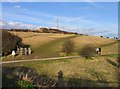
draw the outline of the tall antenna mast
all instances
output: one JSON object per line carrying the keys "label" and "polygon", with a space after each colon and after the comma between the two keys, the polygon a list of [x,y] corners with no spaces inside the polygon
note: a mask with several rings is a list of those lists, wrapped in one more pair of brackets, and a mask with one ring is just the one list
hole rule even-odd
{"label": "tall antenna mast", "polygon": [[57,30],[59,27],[59,21],[57,17]]}

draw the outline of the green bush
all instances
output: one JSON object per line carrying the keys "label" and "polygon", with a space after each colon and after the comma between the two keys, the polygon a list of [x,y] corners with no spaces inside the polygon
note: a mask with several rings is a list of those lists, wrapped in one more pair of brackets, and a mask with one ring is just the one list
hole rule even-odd
{"label": "green bush", "polygon": [[81,55],[83,57],[87,58],[91,58],[95,55],[96,51],[94,50],[97,48],[91,45],[86,45],[79,51],[79,55]]}
{"label": "green bush", "polygon": [[62,48],[62,52],[65,52],[67,54],[71,54],[74,50],[74,42],[72,40],[68,40],[63,44]]}
{"label": "green bush", "polygon": [[31,83],[27,81],[23,80],[18,80],[17,85],[18,83],[18,87],[20,87],[22,89],[34,89],[34,85]]}

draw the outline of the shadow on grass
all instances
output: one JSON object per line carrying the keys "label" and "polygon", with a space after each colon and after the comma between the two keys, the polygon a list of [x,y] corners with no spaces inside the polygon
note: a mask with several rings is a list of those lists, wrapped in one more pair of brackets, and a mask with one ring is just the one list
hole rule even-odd
{"label": "shadow on grass", "polygon": [[119,63],[117,62],[111,61],[110,59],[106,59],[107,62],[116,67],[118,67]]}
{"label": "shadow on grass", "polygon": [[15,87],[19,88],[22,86],[18,86],[18,80],[23,80],[31,82],[35,87],[35,88],[40,87],[55,87],[56,83],[56,81],[54,81],[54,80],[50,78],[45,75],[39,75],[36,70],[32,69],[33,68],[23,67],[19,67],[21,66],[15,67],[5,67],[5,66],[1,69],[3,69],[2,74],[3,75],[2,78],[2,84],[3,88],[7,87],[11,87],[15,88]]}
{"label": "shadow on grass", "polygon": [[[59,38],[49,42],[45,44],[41,45],[35,49],[33,50],[35,51],[31,56],[30,54],[30,58],[35,58],[33,57],[40,58],[44,58],[55,57],[59,56],[59,51],[60,53],[61,49],[59,49],[59,45],[60,46],[67,40],[78,36],[71,36],[69,37]],[[57,50],[56,51],[56,49],[57,49]]]}
{"label": "shadow on grass", "polygon": [[[108,82],[104,80],[92,81],[93,80],[81,79],[81,78],[69,78],[69,80],[67,81],[67,83],[65,84],[67,87],[81,87],[82,88],[82,87],[85,88],[85,87],[88,87],[88,89],[93,88],[94,89],[94,87],[98,87],[99,88],[99,87],[102,87],[100,89],[102,88],[105,89],[109,87],[110,89],[112,89],[112,87],[115,87],[115,89],[119,88],[117,87],[118,85],[113,82]],[[108,84],[112,84],[117,86],[112,86]],[[111,87],[111,88],[110,87]],[[96,88],[95,88],[96,89]],[[113,89],[114,89],[114,88]]]}
{"label": "shadow on grass", "polygon": [[[15,67],[9,67],[3,66],[2,77],[2,84],[3,88],[6,87],[13,87],[11,88],[19,87],[17,82],[19,81],[17,80],[23,80],[31,82],[37,89],[39,88],[43,89],[41,88],[50,88],[54,87],[52,88],[59,87],[109,87],[110,82],[108,82],[101,76],[96,72],[93,72],[92,70],[91,75],[92,75],[96,77],[97,79],[97,81],[90,80],[79,78],[75,78],[79,76],[75,76],[74,78],[74,75],[71,79],[69,76],[68,80],[63,80],[64,78],[64,73],[59,72],[59,74],[60,74],[62,75],[58,75],[58,80],[55,80],[45,75],[42,75],[38,74],[36,70],[28,67],[23,67],[19,66]],[[28,89],[27,87],[26,89]]]}
{"label": "shadow on grass", "polygon": [[66,84],[69,88],[70,87],[101,87],[105,88],[105,89],[109,87],[113,87],[117,88],[118,86],[118,82],[111,82],[106,80],[103,75],[102,75],[96,71],[89,70],[88,73],[92,75],[92,77],[93,75],[96,80],[92,80],[80,78],[76,78],[78,77],[74,75],[73,77],[67,79],[69,80],[66,82]]}

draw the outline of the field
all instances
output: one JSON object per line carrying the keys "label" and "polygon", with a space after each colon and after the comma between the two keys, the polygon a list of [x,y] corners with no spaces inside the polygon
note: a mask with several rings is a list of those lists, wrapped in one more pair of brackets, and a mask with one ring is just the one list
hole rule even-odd
{"label": "field", "polygon": [[[89,36],[73,35],[56,34],[48,33],[40,33],[26,32],[28,33],[24,32],[11,32],[14,34],[19,36],[23,39],[23,43],[28,44],[31,46],[33,53],[31,55],[27,56],[16,56],[14,59],[18,60],[25,59],[43,58],[56,57],[63,56],[65,55],[61,55],[61,51],[63,43],[67,40],[69,39],[73,40],[73,41],[75,45],[75,52],[74,52],[70,55],[78,55],[78,51],[84,46],[89,44],[92,45],[96,46],[96,48],[99,47],[103,48],[102,49],[102,55],[114,55],[118,54],[118,41],[116,40],[104,38],[102,38],[94,36]],[[11,57],[8,56],[6,60],[11,60]],[[4,59],[3,61],[5,61]]]}
{"label": "field", "polygon": [[[75,51],[70,55],[74,56],[78,56],[77,51],[78,51],[85,45],[89,45],[87,44],[93,45],[97,47],[101,47],[102,49],[102,55],[100,56],[93,57],[93,59],[78,58],[67,59],[55,60],[42,61],[29,62],[25,62],[9,64],[4,64],[3,67],[3,74],[5,79],[4,82],[7,82],[7,80],[13,81],[12,83],[8,83],[8,85],[12,86],[11,84],[15,81],[13,80],[12,79],[12,72],[15,72],[13,71],[6,71],[5,72],[6,68],[11,69],[17,67],[23,67],[32,68],[37,71],[40,75],[45,75],[56,80],[57,80],[58,73],[61,69],[63,73],[63,79],[64,83],[71,84],[71,86],[83,86],[81,87],[88,86],[92,87],[99,86],[118,86],[117,64],[118,50],[118,41],[116,40],[104,38],[102,38],[94,36],[90,36],[72,35],[57,34],[41,33],[37,33],[27,32],[29,33],[21,32],[16,32],[12,34],[15,34],[19,36],[20,36],[25,44],[30,44],[32,48],[33,52],[31,55],[23,56],[16,56],[14,59],[15,60],[28,59],[40,58],[59,57],[61,53],[61,49],[64,42],[69,39],[73,40],[75,44]],[[10,56],[3,58],[3,61],[12,60],[13,60],[13,58]]]}
{"label": "field", "polygon": [[112,39],[102,38],[94,36],[88,36],[90,37],[86,36],[78,36],[80,37],[76,37],[72,40],[74,41],[76,45],[76,49],[80,49],[81,48],[85,45],[93,45],[97,47],[101,47],[102,49],[102,55],[119,54],[118,53],[118,41]]}
{"label": "field", "polygon": [[[39,33],[27,32],[29,33],[23,32],[12,32],[12,33],[21,37],[23,41],[23,43],[28,44],[31,46],[33,53],[31,55],[27,56],[16,56],[16,58],[13,58],[18,60],[21,59],[19,60],[24,59],[30,59],[39,58],[54,57],[60,56],[59,53],[60,53],[62,44],[68,39],[73,38],[76,36],[74,35],[68,35],[60,34],[44,33]],[[12,60],[11,56],[9,55],[6,60]],[[4,59],[3,57],[3,61],[5,61]]]}
{"label": "field", "polygon": [[[113,62],[114,63],[117,61],[115,60],[117,59],[113,58],[97,57],[99,58],[95,58],[92,60],[87,60],[83,58],[67,59],[56,60],[50,61],[52,60],[46,61],[41,61],[31,62],[27,62],[11,64],[7,64],[3,66],[3,71],[8,67],[10,69],[12,69],[16,67],[23,67],[32,68],[37,71],[40,75],[45,75],[57,81],[57,79],[58,73],[61,69],[63,73],[63,79],[65,83],[67,82],[69,84],[76,84],[73,86],[90,87],[100,87],[98,86],[107,87],[117,87],[118,85],[118,79],[117,70],[118,70],[116,66],[110,63],[106,60],[107,58]],[[7,78],[11,79],[13,73],[11,72],[15,72],[12,70],[11,71],[7,72],[9,71],[4,72],[7,77]]]}

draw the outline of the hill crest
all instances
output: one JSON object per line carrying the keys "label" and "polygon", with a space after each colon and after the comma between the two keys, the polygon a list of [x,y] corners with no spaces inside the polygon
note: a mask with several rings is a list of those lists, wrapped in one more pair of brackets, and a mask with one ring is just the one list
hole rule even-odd
{"label": "hill crest", "polygon": [[73,34],[78,35],[80,33],[75,32],[71,32],[59,30],[60,29],[50,28],[40,28],[36,30],[24,29],[4,29],[10,31],[23,32],[30,32],[43,33],[52,33],[65,34]]}

